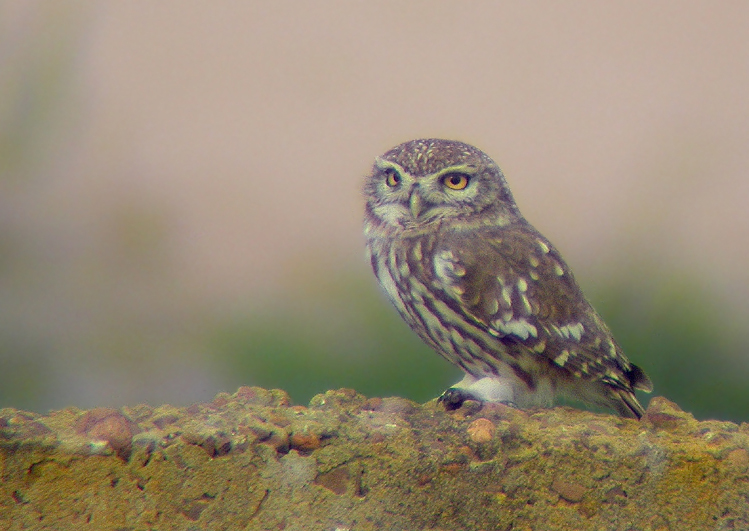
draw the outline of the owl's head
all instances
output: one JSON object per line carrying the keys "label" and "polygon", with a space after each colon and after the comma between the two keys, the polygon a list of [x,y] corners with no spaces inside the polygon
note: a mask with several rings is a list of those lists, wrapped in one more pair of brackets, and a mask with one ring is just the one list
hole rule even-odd
{"label": "owl's head", "polygon": [[367,217],[391,228],[420,231],[446,221],[451,221],[468,228],[484,225],[505,225],[522,219],[502,172],[495,162],[479,149],[462,142],[438,139],[419,139],[400,144],[376,159],[372,172],[367,178],[364,189],[367,202]]}

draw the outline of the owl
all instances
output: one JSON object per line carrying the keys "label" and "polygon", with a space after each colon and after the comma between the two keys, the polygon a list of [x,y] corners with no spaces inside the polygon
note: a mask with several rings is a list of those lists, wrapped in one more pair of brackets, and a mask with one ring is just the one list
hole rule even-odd
{"label": "owl", "polygon": [[367,254],[376,278],[403,319],[431,348],[464,371],[465,377],[439,397],[449,410],[459,407],[466,399],[509,404],[519,408],[550,407],[559,396],[613,409],[622,417],[640,418],[644,412],[633,390],[652,391],[650,378],[627,358],[604,322],[586,299],[558,250],[521,215],[501,170],[491,158],[477,148],[461,142],[437,139],[422,139],[405,142],[377,158],[363,188],[366,200],[364,226]]}

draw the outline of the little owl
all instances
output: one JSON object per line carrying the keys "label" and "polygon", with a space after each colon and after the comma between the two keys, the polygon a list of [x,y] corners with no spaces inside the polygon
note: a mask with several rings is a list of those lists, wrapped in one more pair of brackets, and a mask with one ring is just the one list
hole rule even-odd
{"label": "little owl", "polygon": [[652,384],[643,371],[628,360],[602,319],[586,299],[568,267],[555,247],[522,217],[499,166],[481,150],[461,142],[437,139],[423,139],[402,143],[377,159],[364,187],[366,202],[364,227],[369,258],[376,277],[403,319],[429,346],[465,372],[464,378],[439,398],[449,409],[458,407],[467,399],[510,404],[522,408],[551,405],[557,395],[612,409],[625,417],[640,418],[644,412],[633,390],[652,391]]}

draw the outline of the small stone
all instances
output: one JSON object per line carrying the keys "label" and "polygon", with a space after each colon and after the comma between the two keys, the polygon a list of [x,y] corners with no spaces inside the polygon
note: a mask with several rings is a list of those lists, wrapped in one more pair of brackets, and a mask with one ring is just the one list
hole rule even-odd
{"label": "small stone", "polygon": [[156,418],[152,421],[155,426],[160,430],[164,430],[166,426],[173,424],[179,420],[179,416],[172,414],[167,414]]}
{"label": "small stone", "polygon": [[272,404],[273,400],[273,397],[270,391],[259,387],[255,387],[241,386],[234,395],[237,399],[248,404],[267,406]]}
{"label": "small stone", "polygon": [[451,474],[455,474],[465,469],[465,464],[457,462],[451,462],[443,465],[442,469],[446,472]]}
{"label": "small stone", "polygon": [[475,420],[468,426],[467,431],[471,440],[477,443],[486,443],[492,440],[495,429],[495,425],[489,420],[485,418],[480,418]]}
{"label": "small stone", "polygon": [[337,495],[342,495],[346,493],[348,484],[350,480],[350,473],[346,465],[343,465],[332,470],[322,474],[320,474],[315,478],[314,483],[319,485],[329,490]]}
{"label": "small stone", "polygon": [[607,503],[616,504],[623,507],[627,505],[628,496],[626,492],[620,485],[611,488],[605,493],[604,497],[604,501]]}
{"label": "small stone", "polygon": [[405,417],[413,413],[419,406],[414,402],[405,398],[393,397],[390,397],[383,399],[378,409],[380,411],[397,415],[401,417]]}
{"label": "small stone", "polygon": [[679,426],[682,421],[679,417],[663,412],[652,412],[648,410],[643,418],[644,422],[649,424],[658,429],[668,430],[672,430]]}
{"label": "small stone", "polygon": [[725,459],[728,465],[740,471],[745,471],[749,466],[749,453],[746,449],[742,448],[738,448],[729,452]]}
{"label": "small stone", "polygon": [[569,502],[576,503],[581,501],[588,489],[580,484],[564,480],[560,478],[556,478],[551,485],[552,490],[557,493],[560,497]]}
{"label": "small stone", "polygon": [[230,402],[231,396],[226,393],[219,393],[208,405],[213,409],[220,409],[224,407],[224,406]]}
{"label": "small stone", "polygon": [[463,455],[469,458],[470,459],[476,459],[477,457],[474,451],[468,446],[465,445],[458,448],[458,452]]}
{"label": "small stone", "polygon": [[381,407],[383,402],[382,398],[374,397],[375,398],[370,398],[366,400],[362,407],[362,410],[369,410],[373,411],[377,410]]}
{"label": "small stone", "polygon": [[226,433],[218,432],[210,435],[203,440],[200,445],[210,457],[217,457],[226,455],[232,450],[232,440]]}
{"label": "small stone", "polygon": [[320,438],[315,433],[293,433],[290,438],[290,447],[299,451],[305,452],[309,452],[320,447]]}
{"label": "small stone", "polygon": [[139,432],[137,425],[120,411],[109,408],[95,408],[82,415],[75,423],[74,428],[78,433],[86,436],[96,441],[106,441],[119,457],[125,460],[129,459],[132,448],[132,436]]}
{"label": "small stone", "polygon": [[268,437],[264,440],[262,442],[269,445],[274,448],[280,453],[286,453],[289,449],[289,436],[287,430],[273,430]]}
{"label": "small stone", "polygon": [[386,441],[386,438],[384,434],[379,432],[377,433],[370,433],[366,435],[367,440],[375,444],[380,444]]}
{"label": "small stone", "polygon": [[287,392],[281,389],[272,389],[271,392],[273,399],[271,405],[278,407],[288,407],[291,403],[291,399]]}
{"label": "small stone", "polygon": [[650,402],[642,420],[652,422],[655,427],[666,429],[672,428],[682,422],[694,421],[694,417],[690,414],[682,410],[674,403],[663,397],[654,397]]}
{"label": "small stone", "polygon": [[418,486],[422,487],[432,482],[433,478],[434,477],[430,474],[426,474],[426,473],[418,476],[416,481]]}
{"label": "small stone", "polygon": [[321,409],[334,408],[342,410],[348,410],[355,407],[358,408],[367,400],[364,396],[357,393],[352,389],[342,388],[344,389],[332,390],[328,391],[323,394],[316,395],[309,401],[309,408],[319,408]]}

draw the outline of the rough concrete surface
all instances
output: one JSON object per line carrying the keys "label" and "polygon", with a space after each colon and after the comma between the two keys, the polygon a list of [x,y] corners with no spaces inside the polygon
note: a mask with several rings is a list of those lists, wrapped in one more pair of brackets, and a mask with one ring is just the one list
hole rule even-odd
{"label": "rough concrete surface", "polygon": [[698,421],[664,398],[654,398],[641,422],[563,407],[528,411],[469,402],[455,412],[447,412],[435,401],[422,405],[398,398],[366,398],[351,390],[330,391],[313,398],[308,407],[291,405],[284,391],[242,387],[234,395],[220,394],[212,402],[184,408],[139,406],[85,411],[71,408],[43,415],[11,409],[0,409],[0,529],[215,530],[587,530],[706,530],[749,529],[749,423]]}

